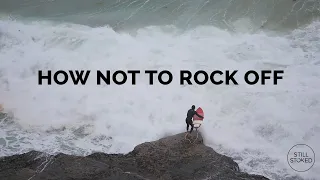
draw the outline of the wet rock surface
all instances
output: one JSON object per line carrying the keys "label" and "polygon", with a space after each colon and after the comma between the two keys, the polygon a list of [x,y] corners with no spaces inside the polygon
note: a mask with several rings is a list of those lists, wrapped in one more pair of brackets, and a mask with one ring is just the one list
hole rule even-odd
{"label": "wet rock surface", "polygon": [[156,141],[143,143],[135,147],[134,150],[126,154],[116,154],[94,153],[85,157],[62,154],[58,154],[54,156],[35,151],[31,151],[27,153],[0,158],[0,177],[4,180],[148,180],[193,180],[197,179],[220,180],[267,180],[267,178],[257,175],[248,174],[244,172],[240,172],[238,164],[229,157],[216,153],[213,149],[204,145],[200,133],[197,138],[196,133],[188,136],[189,141],[185,139],[185,133],[181,133],[163,138]]}

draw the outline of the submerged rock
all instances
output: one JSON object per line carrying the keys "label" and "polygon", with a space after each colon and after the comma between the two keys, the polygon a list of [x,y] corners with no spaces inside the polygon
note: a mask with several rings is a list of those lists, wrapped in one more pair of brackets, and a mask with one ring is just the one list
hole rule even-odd
{"label": "submerged rock", "polygon": [[213,149],[204,145],[201,135],[189,135],[188,140],[185,139],[185,134],[181,133],[163,138],[156,141],[143,143],[135,147],[134,150],[126,154],[115,154],[95,153],[85,157],[62,154],[62,153],[54,156],[39,152],[33,151],[24,154],[5,157],[0,158],[0,178],[6,180],[95,180],[193,180],[197,179],[218,180],[268,180],[267,178],[257,175],[251,175],[244,172],[240,172],[238,164],[229,157],[216,153]]}

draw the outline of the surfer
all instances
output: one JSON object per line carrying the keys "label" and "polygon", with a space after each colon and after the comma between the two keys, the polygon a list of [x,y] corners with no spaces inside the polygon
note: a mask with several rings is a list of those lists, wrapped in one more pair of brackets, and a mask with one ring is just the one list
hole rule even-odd
{"label": "surfer", "polygon": [[186,119],[187,129],[187,133],[189,130],[189,126],[191,126],[191,129],[189,133],[191,134],[193,130],[194,127],[192,119],[195,114],[199,117],[202,118],[204,117],[200,115],[195,111],[195,105],[192,105],[191,109],[188,110]]}

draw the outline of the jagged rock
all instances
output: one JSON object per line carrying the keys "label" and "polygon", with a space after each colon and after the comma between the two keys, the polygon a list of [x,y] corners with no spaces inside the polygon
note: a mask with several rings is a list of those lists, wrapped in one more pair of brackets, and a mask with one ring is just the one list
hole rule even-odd
{"label": "jagged rock", "polygon": [[94,153],[88,156],[84,157],[70,155],[60,154],[54,156],[39,152],[33,151],[24,154],[5,157],[0,159],[0,177],[5,180],[20,180],[24,179],[28,180],[125,180],[192,180],[196,179],[243,180],[267,180],[267,178],[257,175],[251,175],[240,171],[237,163],[228,157],[217,153],[211,148],[204,145],[201,135],[194,134],[189,136],[190,141],[185,139],[185,134],[181,133],[163,138],[156,141],[143,143],[135,147],[134,150],[126,154],[116,154]]}

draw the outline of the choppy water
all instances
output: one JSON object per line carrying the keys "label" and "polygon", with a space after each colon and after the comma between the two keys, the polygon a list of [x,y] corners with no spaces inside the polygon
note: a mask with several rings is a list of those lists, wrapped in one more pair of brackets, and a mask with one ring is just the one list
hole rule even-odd
{"label": "choppy water", "polygon": [[[286,0],[253,1],[247,0],[169,1],[165,0],[133,1],[79,1],[71,0],[33,1],[1,0],[0,5],[0,101],[9,115],[1,114],[0,133],[0,156],[24,152],[33,149],[52,153],[59,152],[82,155],[96,151],[125,153],[132,150],[137,144],[147,141],[155,140],[167,134],[179,133],[185,130],[185,114],[192,104],[203,107],[205,114],[205,121],[201,129],[205,137],[205,143],[219,152],[235,158],[243,170],[252,173],[262,174],[272,179],[297,179],[298,175],[306,179],[320,179],[320,167],[318,162],[306,173],[297,173],[288,166],[287,153],[292,146],[299,143],[307,144],[312,147],[316,154],[320,154],[319,138],[320,134],[319,118],[320,114],[320,24],[319,20],[320,8],[320,1]],[[203,86],[179,86],[177,78],[168,86],[148,86],[146,76],[139,76],[140,82],[135,87],[128,84],[121,86],[97,86],[93,80],[85,86],[74,86],[70,84],[62,86],[37,86],[37,69],[88,69],[92,70],[101,69],[169,69],[177,77],[180,69],[196,70],[235,69],[239,70],[238,80],[244,71],[267,69],[283,69],[285,73],[284,79],[279,81],[279,85],[251,86],[242,84],[238,86],[215,86],[210,84]]]}

